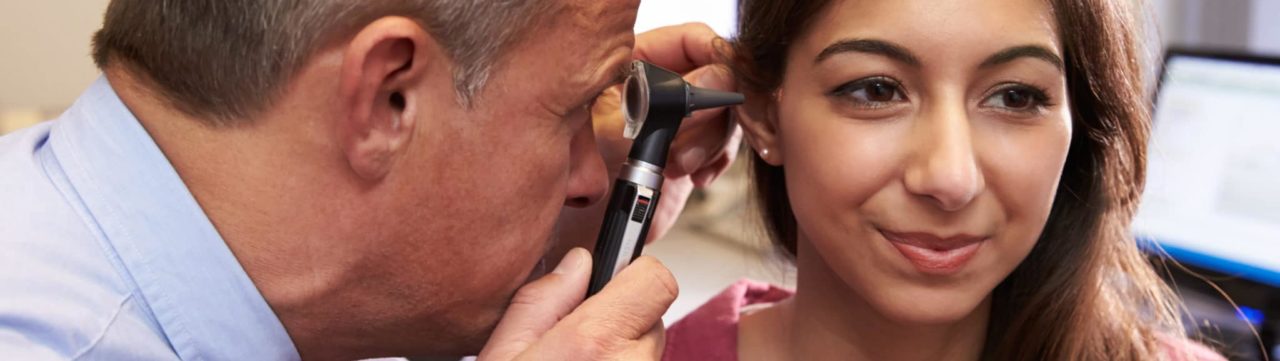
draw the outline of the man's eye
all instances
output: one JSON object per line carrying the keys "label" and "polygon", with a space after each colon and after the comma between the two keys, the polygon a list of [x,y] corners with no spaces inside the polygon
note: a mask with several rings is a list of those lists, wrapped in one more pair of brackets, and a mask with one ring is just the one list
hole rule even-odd
{"label": "man's eye", "polygon": [[865,108],[880,108],[905,101],[906,97],[899,83],[887,77],[873,77],[858,80],[841,85],[833,91],[832,95],[845,99],[853,103],[856,107]]}
{"label": "man's eye", "polygon": [[568,115],[570,127],[576,131],[577,130],[584,126],[590,127],[592,124],[593,110],[597,97],[593,97],[591,100],[571,111]]}
{"label": "man's eye", "polygon": [[999,89],[985,99],[981,105],[985,107],[998,108],[1010,111],[1026,113],[1029,112],[1035,112],[1048,105],[1049,100],[1044,91],[1030,86],[1019,84],[1013,84]]}
{"label": "man's eye", "polygon": [[584,125],[589,124],[592,117],[591,111],[589,107],[580,107],[569,114],[569,122],[571,126],[575,129]]}

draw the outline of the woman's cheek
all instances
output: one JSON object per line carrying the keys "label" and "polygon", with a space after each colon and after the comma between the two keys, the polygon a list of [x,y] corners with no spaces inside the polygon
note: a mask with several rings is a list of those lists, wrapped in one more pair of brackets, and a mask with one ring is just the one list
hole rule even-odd
{"label": "woman's cheek", "polygon": [[1044,124],[1011,132],[987,132],[978,143],[989,190],[997,199],[1007,217],[1008,234],[1031,247],[1042,232],[1056,196],[1070,142],[1070,123],[1058,118],[1042,119]]}
{"label": "woman's cheek", "polygon": [[797,118],[806,120],[788,125],[784,132],[786,147],[784,154],[788,193],[802,232],[806,232],[813,242],[826,244],[818,248],[831,252],[847,252],[859,250],[848,256],[860,259],[872,257],[873,253],[861,248],[868,217],[862,213],[870,199],[892,185],[902,162],[903,144],[907,144],[902,138],[906,133],[899,129],[903,124],[888,122],[870,122],[825,115],[821,117]]}

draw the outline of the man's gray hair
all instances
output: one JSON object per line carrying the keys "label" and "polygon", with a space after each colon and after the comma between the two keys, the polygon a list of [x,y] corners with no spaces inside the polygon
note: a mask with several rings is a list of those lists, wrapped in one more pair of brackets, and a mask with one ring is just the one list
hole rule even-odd
{"label": "man's gray hair", "polygon": [[491,69],[508,47],[520,40],[520,36],[552,10],[551,0],[112,0],[107,10],[102,28],[93,38],[93,58],[103,70],[111,61],[121,61],[125,67],[144,76],[175,107],[186,113],[207,120],[214,126],[230,126],[270,106],[284,86],[318,48],[351,35],[360,28],[383,16],[402,16],[417,21],[438,41],[454,62],[454,80],[459,102],[470,107],[487,80]]}

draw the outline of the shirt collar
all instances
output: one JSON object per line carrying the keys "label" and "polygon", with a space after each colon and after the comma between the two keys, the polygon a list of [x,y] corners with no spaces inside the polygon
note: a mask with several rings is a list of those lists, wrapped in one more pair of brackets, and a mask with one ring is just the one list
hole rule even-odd
{"label": "shirt collar", "polygon": [[100,77],[54,125],[49,142],[60,164],[88,210],[118,254],[175,350],[182,359],[258,359],[293,360],[300,358],[285,329],[236,259],[158,146],[118,97],[105,77]]}

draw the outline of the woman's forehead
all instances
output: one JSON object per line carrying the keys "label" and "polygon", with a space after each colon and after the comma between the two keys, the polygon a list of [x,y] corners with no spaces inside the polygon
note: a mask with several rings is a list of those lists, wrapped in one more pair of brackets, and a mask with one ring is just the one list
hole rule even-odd
{"label": "woman's forehead", "polygon": [[1061,52],[1051,6],[1044,0],[981,0],[959,1],[909,0],[836,0],[811,22],[810,27],[796,42],[799,53],[814,57],[830,44],[851,39],[874,39],[893,43],[917,53],[922,58],[952,59],[970,54],[987,55],[1010,46],[1037,45]]}

